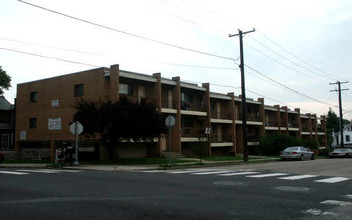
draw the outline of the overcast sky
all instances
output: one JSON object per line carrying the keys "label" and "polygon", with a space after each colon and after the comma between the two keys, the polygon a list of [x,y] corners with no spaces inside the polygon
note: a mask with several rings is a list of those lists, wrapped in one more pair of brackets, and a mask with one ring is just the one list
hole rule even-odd
{"label": "overcast sky", "polygon": [[182,81],[188,81],[200,84],[206,82],[211,83],[211,91],[223,93],[232,92],[240,96],[239,43],[238,37],[229,38],[229,34],[236,34],[239,30],[248,31],[256,28],[255,32],[245,35],[244,40],[246,85],[248,98],[265,98],[265,104],[301,108],[302,113],[311,112],[319,115],[326,114],[331,106],[337,114],[338,97],[336,92],[329,92],[337,87],[329,84],[338,80],[351,82],[341,87],[351,89],[342,93],[343,107],[346,119],[352,119],[352,74],[351,70],[352,32],[352,0],[299,0],[293,1],[271,0],[248,0],[244,1],[230,0],[209,1],[205,0],[128,0],[101,0],[97,1],[79,0],[25,0],[32,4],[108,27],[106,28],[59,15],[15,0],[1,0],[0,5],[0,65],[12,78],[12,88],[5,92],[5,96],[12,104],[16,94],[16,84],[101,67],[108,67],[114,64],[119,64],[121,69],[150,75],[159,71],[165,79],[180,75]]}

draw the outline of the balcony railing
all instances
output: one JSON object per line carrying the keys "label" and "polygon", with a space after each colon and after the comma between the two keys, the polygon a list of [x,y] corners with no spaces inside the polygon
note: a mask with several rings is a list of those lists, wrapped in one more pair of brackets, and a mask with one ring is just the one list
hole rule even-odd
{"label": "balcony railing", "polygon": [[276,121],[267,121],[266,123],[265,121],[265,126],[270,127],[278,127],[278,122]]}
{"label": "balcony railing", "polygon": [[200,111],[205,112],[206,110],[205,105],[200,103],[185,102],[181,102],[181,110],[198,111]]}
{"label": "balcony railing", "polygon": [[[246,117],[247,121],[255,121],[260,122],[262,121],[262,117],[258,115],[254,114],[246,114]],[[236,119],[238,120],[242,120],[242,114],[241,114],[237,112],[236,115]]]}
{"label": "balcony railing", "polygon": [[250,142],[259,142],[259,135],[257,136],[255,135],[251,136],[253,135],[249,136],[248,135],[247,141]]}
{"label": "balcony railing", "polygon": [[169,100],[165,99],[163,99],[162,102],[162,108],[176,109],[176,101]]}
{"label": "balcony railing", "polygon": [[280,126],[282,127],[286,127],[287,125],[287,123],[285,122],[280,122]]}
{"label": "balcony railing", "polygon": [[227,112],[222,112],[212,111],[211,114],[211,118],[220,119],[231,119],[231,113]]}
{"label": "balcony railing", "polygon": [[226,135],[218,136],[217,134],[213,134],[211,138],[212,143],[219,143],[228,142],[232,142],[232,136],[228,135]]}
{"label": "balcony railing", "polygon": [[204,136],[204,130],[196,129],[197,128],[186,127],[182,127],[181,132],[181,137],[200,137]]}
{"label": "balcony railing", "polygon": [[292,121],[288,123],[288,127],[293,128],[298,128],[298,124],[294,121]]}
{"label": "balcony railing", "polygon": [[303,127],[302,130],[302,132],[310,132],[310,129],[306,127]]}

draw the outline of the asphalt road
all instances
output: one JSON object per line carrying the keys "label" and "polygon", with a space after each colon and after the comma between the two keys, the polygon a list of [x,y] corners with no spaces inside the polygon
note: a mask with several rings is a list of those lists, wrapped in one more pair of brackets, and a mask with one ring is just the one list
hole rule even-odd
{"label": "asphalt road", "polygon": [[[0,219],[172,219],[351,219],[352,213],[352,180],[347,176],[335,175],[323,175],[305,171],[305,167],[321,163],[317,161],[289,162],[276,163],[276,168],[269,169],[272,163],[236,166],[208,168],[213,170],[195,169],[172,171],[124,172],[90,171],[72,172],[58,170],[54,172],[42,170],[0,169]],[[340,161],[326,160],[319,169],[329,173],[338,172],[333,170]],[[341,166],[352,162],[352,160],[341,160]],[[302,172],[293,172],[297,168],[302,168]],[[296,173],[304,174],[304,178]],[[255,168],[248,166],[260,166]]]}

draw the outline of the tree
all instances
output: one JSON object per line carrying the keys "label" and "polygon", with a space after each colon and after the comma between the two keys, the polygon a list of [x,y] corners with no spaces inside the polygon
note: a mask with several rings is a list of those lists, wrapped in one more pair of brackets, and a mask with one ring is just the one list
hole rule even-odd
{"label": "tree", "polygon": [[148,142],[152,142],[155,137],[159,137],[164,131],[165,127],[162,122],[161,116],[157,111],[155,105],[144,100],[139,103],[131,102],[127,97],[121,97],[120,102],[113,102],[109,101],[103,102],[96,102],[82,99],[77,102],[75,107],[77,111],[73,119],[78,121],[85,127],[83,134],[89,137],[97,138],[106,146],[107,146],[110,152],[110,159],[113,159],[113,148],[117,146],[119,142],[123,141]]}
{"label": "tree", "polygon": [[207,138],[203,135],[198,135],[198,141],[193,143],[192,142],[191,148],[195,155],[200,158],[200,163],[202,163],[204,156],[206,156],[208,153],[208,142]]}
{"label": "tree", "polygon": [[[326,122],[327,133],[328,141],[328,146],[330,146],[332,142],[332,132],[334,131],[335,133],[340,131],[340,123],[339,121],[340,119],[332,109],[333,108],[329,108],[329,111],[327,115]],[[343,119],[343,124],[350,124],[351,122],[349,120]]]}
{"label": "tree", "polygon": [[8,75],[7,75],[6,71],[3,70],[1,66],[0,67],[0,95],[3,95],[4,91],[3,91],[4,89],[8,90],[11,86],[10,81],[11,83],[11,77]]}

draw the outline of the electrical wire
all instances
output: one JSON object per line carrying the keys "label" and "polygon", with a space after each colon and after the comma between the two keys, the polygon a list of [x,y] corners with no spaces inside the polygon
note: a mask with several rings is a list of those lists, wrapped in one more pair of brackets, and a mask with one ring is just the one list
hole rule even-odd
{"label": "electrical wire", "polygon": [[74,61],[69,60],[60,58],[53,57],[37,54],[21,51],[16,50],[7,48],[4,48],[0,47],[0,50],[4,50],[18,53],[34,56],[48,59],[56,60],[60,61],[65,62],[76,64],[89,66],[96,67],[101,67],[99,66],[90,64]]}
{"label": "electrical wire", "polygon": [[176,66],[187,67],[196,68],[211,69],[227,70],[237,70],[240,68],[233,68],[221,67],[205,66],[189,65],[182,64],[170,63],[160,63],[162,64]]}
{"label": "electrical wire", "polygon": [[55,49],[66,51],[78,53],[91,55],[102,56],[107,56],[101,54],[93,53],[85,51],[76,50],[65,48],[56,47],[47,45],[40,44],[27,42],[25,41],[21,41],[19,40],[6,38],[0,37],[1,40],[4,40],[14,42],[25,44],[38,46],[43,47]]}
{"label": "electrical wire", "polygon": [[136,34],[131,33],[114,28],[83,19],[73,16],[66,14],[50,9],[37,5],[21,0],[17,0],[20,2],[52,13],[72,19],[105,29],[123,34],[137,38],[149,41],[155,43],[175,48],[191,52],[200,54],[214,57],[227,60],[235,60],[232,58],[214,54],[213,53],[205,52],[193,49],[192,49],[177,45],[161,41],[146,37]]}
{"label": "electrical wire", "polygon": [[[267,55],[261,51],[255,48],[248,44],[249,43],[244,42],[245,46],[246,45],[253,50],[268,58],[274,62],[283,66],[286,67],[286,68],[298,73],[305,76],[309,78],[313,78],[311,76],[295,69],[283,63],[268,55]],[[319,78],[315,78],[318,80],[325,82],[329,82],[330,81],[323,80]]]}

